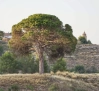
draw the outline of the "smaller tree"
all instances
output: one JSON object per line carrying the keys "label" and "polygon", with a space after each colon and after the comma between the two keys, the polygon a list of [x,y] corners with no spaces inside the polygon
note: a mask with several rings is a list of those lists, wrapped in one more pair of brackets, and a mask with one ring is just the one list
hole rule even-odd
{"label": "smaller tree", "polygon": [[78,38],[78,41],[82,42],[80,43],[83,44],[87,44],[87,41],[85,37],[81,36]]}
{"label": "smaller tree", "polygon": [[78,41],[82,44],[92,44],[90,40],[86,41],[88,40],[83,36],[79,36]]}
{"label": "smaller tree", "polygon": [[0,58],[0,69],[1,73],[13,73],[17,72],[18,68],[18,63],[14,58],[13,54],[9,52],[5,52]]}
{"label": "smaller tree", "polygon": [[87,41],[88,44],[92,44],[90,40]]}

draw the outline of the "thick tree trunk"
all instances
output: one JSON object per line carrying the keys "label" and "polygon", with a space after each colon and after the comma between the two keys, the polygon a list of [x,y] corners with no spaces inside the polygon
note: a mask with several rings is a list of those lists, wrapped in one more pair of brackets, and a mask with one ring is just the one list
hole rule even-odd
{"label": "thick tree trunk", "polygon": [[42,47],[39,46],[39,50],[38,48],[39,52],[38,50],[39,58],[39,72],[40,74],[44,73],[44,62],[43,55],[43,51]]}

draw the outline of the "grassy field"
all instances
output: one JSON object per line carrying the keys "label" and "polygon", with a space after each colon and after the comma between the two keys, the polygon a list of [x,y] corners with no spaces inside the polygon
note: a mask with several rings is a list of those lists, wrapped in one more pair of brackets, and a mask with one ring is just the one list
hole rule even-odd
{"label": "grassy field", "polygon": [[37,73],[33,74],[6,74],[0,75],[0,91],[99,91],[99,74],[79,74],[75,73],[63,72],[56,72],[58,73],[53,74],[55,73],[45,74],[41,75]]}

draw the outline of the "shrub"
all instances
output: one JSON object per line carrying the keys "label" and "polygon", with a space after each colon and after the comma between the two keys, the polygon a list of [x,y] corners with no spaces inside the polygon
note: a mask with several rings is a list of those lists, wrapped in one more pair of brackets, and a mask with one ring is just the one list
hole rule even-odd
{"label": "shrub", "polygon": [[16,59],[20,64],[20,68],[19,69],[24,73],[33,73],[38,72],[38,64],[37,60],[35,60],[33,56],[32,58],[30,54],[29,56],[25,56],[24,58],[24,56]]}
{"label": "shrub", "polygon": [[75,66],[74,71],[80,73],[84,73],[85,71],[84,66],[80,65],[76,65],[78,66]]}
{"label": "shrub", "polygon": [[[27,56],[23,57],[25,56],[20,57],[16,57],[10,52],[5,52],[0,58],[0,73],[16,73],[20,70],[24,73],[34,73],[39,72],[39,60],[37,60],[32,56],[31,55]],[[46,60],[44,60],[44,70],[45,68],[44,72],[46,73],[49,72],[49,68],[47,64]]]}
{"label": "shrub", "polygon": [[61,58],[57,60],[57,61],[53,66],[52,71],[54,72],[61,71],[65,71],[66,69],[66,62]]}
{"label": "shrub", "polygon": [[12,53],[8,52],[5,52],[0,58],[0,72],[3,73],[16,73],[18,71],[18,67],[19,65],[17,61],[15,59]]}

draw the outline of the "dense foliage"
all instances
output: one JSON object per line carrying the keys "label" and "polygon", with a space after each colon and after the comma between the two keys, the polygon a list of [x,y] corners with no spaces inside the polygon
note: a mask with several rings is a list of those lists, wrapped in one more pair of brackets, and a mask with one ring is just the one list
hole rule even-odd
{"label": "dense foliage", "polygon": [[[27,73],[34,73],[39,72],[39,60],[34,59],[34,57],[32,57],[29,55],[30,56],[25,56],[17,58],[10,52],[5,52],[0,58],[0,73],[20,73],[18,72]],[[44,70],[45,68],[44,72],[47,73],[49,72],[49,70],[46,60],[44,60]]]}
{"label": "dense foliage", "polygon": [[34,28],[34,27],[39,29],[40,30],[45,29],[49,30],[53,30],[57,28],[60,28],[62,24],[62,23],[57,17],[53,15],[43,14],[33,14],[35,15],[30,15],[28,18],[24,19],[16,25],[15,24],[12,28],[14,31],[15,29],[18,30],[22,28],[22,27],[25,28]]}
{"label": "dense foliage", "polygon": [[[18,69],[21,71],[23,72],[21,73],[36,73],[37,72],[38,74],[39,70],[39,60],[34,58],[34,57],[30,55],[28,56],[25,57],[25,56],[17,58],[16,59],[20,65]],[[49,68],[46,60],[44,60],[44,73],[48,73],[49,72]]]}
{"label": "dense foliage", "polygon": [[18,66],[19,66],[17,62],[14,58],[12,53],[8,52],[5,52],[0,58],[0,72],[3,73],[13,73],[17,72]]}
{"label": "dense foliage", "polygon": [[74,71],[80,73],[85,73],[85,70],[84,66],[80,65],[79,65],[75,66],[75,67]]}

